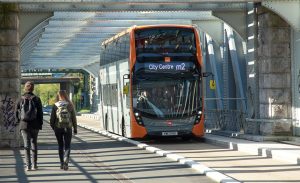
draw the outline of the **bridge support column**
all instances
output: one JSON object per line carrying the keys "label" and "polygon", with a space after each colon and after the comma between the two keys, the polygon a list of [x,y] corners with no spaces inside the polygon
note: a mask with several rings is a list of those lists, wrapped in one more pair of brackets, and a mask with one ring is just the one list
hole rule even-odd
{"label": "bridge support column", "polygon": [[[257,70],[252,77],[255,77],[258,84],[257,92],[253,91],[256,95],[251,97],[248,94],[248,102],[258,101],[257,103],[253,103],[254,111],[247,121],[248,133],[253,133],[263,135],[292,135],[292,107],[291,74],[291,52],[290,48],[291,38],[291,30],[289,25],[282,18],[270,11],[260,6],[257,13],[258,17],[257,38],[257,51],[256,60],[253,60],[253,64],[256,64]],[[250,65],[248,60],[248,67],[255,68],[254,66]],[[257,127],[253,128],[248,127],[252,125]],[[247,80],[252,80],[249,75]],[[258,100],[254,100],[257,96]]]}
{"label": "bridge support column", "polygon": [[14,112],[15,104],[20,95],[20,68],[19,33],[19,21],[18,14],[19,12],[17,4],[5,3],[0,3],[0,147],[16,147],[20,146],[20,135],[16,118],[15,120]]}

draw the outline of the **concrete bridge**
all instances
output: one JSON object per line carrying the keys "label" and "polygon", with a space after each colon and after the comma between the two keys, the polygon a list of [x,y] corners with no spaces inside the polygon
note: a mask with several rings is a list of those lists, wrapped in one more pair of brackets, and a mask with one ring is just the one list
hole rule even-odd
{"label": "concrete bridge", "polygon": [[74,94],[74,84],[80,82],[80,78],[69,77],[67,78],[47,78],[29,77],[21,78],[21,84],[25,84],[28,81],[32,81],[36,84],[44,84],[59,83],[60,87],[60,90],[66,90],[69,95],[71,100]]}
{"label": "concrete bridge", "polygon": [[224,132],[269,136],[300,136],[300,92],[299,87],[300,61],[300,0],[294,0],[287,1],[281,0],[239,0],[217,1],[192,0],[188,1],[174,0],[126,0],[122,1],[112,0],[78,1],[74,0],[54,1],[15,0],[13,4],[11,0],[3,0],[1,5],[0,38],[0,133],[0,146],[19,146],[19,134],[16,122],[13,116],[15,100],[20,96],[20,72],[32,69],[81,69],[85,70],[95,77],[97,83],[99,67],[99,55],[98,46],[101,41],[121,30],[133,24],[166,23],[196,24],[201,32],[201,40],[204,52],[205,69],[214,73],[217,88],[213,90],[208,87],[206,91],[207,121],[207,128],[220,130]]}

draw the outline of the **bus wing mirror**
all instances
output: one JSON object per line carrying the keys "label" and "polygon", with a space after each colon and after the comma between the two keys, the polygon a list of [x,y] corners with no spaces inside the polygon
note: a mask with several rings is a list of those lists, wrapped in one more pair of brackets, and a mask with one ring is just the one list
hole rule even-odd
{"label": "bus wing mirror", "polygon": [[128,74],[124,74],[123,76],[123,80],[131,78],[130,77],[130,75]]}
{"label": "bus wing mirror", "polygon": [[123,93],[124,95],[128,95],[129,93],[129,86],[127,82],[123,87]]}
{"label": "bus wing mirror", "polygon": [[129,93],[129,87],[128,82],[125,82],[125,79],[130,79],[130,75],[128,74],[124,74],[123,77],[123,93],[124,95],[128,95]]}
{"label": "bus wing mirror", "polygon": [[125,79],[130,79],[130,75],[128,74],[124,74],[123,77],[123,87],[125,84]]}
{"label": "bus wing mirror", "polygon": [[214,74],[211,72],[203,72],[202,75],[202,77],[207,77],[211,76],[214,77]]}

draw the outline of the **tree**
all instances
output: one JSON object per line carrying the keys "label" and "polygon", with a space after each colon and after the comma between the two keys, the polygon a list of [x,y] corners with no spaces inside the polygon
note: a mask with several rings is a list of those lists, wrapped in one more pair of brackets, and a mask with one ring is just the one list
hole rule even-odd
{"label": "tree", "polygon": [[35,85],[35,94],[40,97],[43,104],[44,105],[53,105],[55,103],[56,99],[57,92],[59,91],[59,84],[39,84]]}

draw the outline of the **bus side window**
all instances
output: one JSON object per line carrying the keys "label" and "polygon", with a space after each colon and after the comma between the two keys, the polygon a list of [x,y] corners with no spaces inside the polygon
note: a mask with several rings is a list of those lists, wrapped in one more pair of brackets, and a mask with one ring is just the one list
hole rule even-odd
{"label": "bus side window", "polygon": [[127,52],[125,52],[126,56],[127,59],[129,57],[130,43],[129,34],[126,34],[125,37],[125,49],[126,47],[125,51]]}

